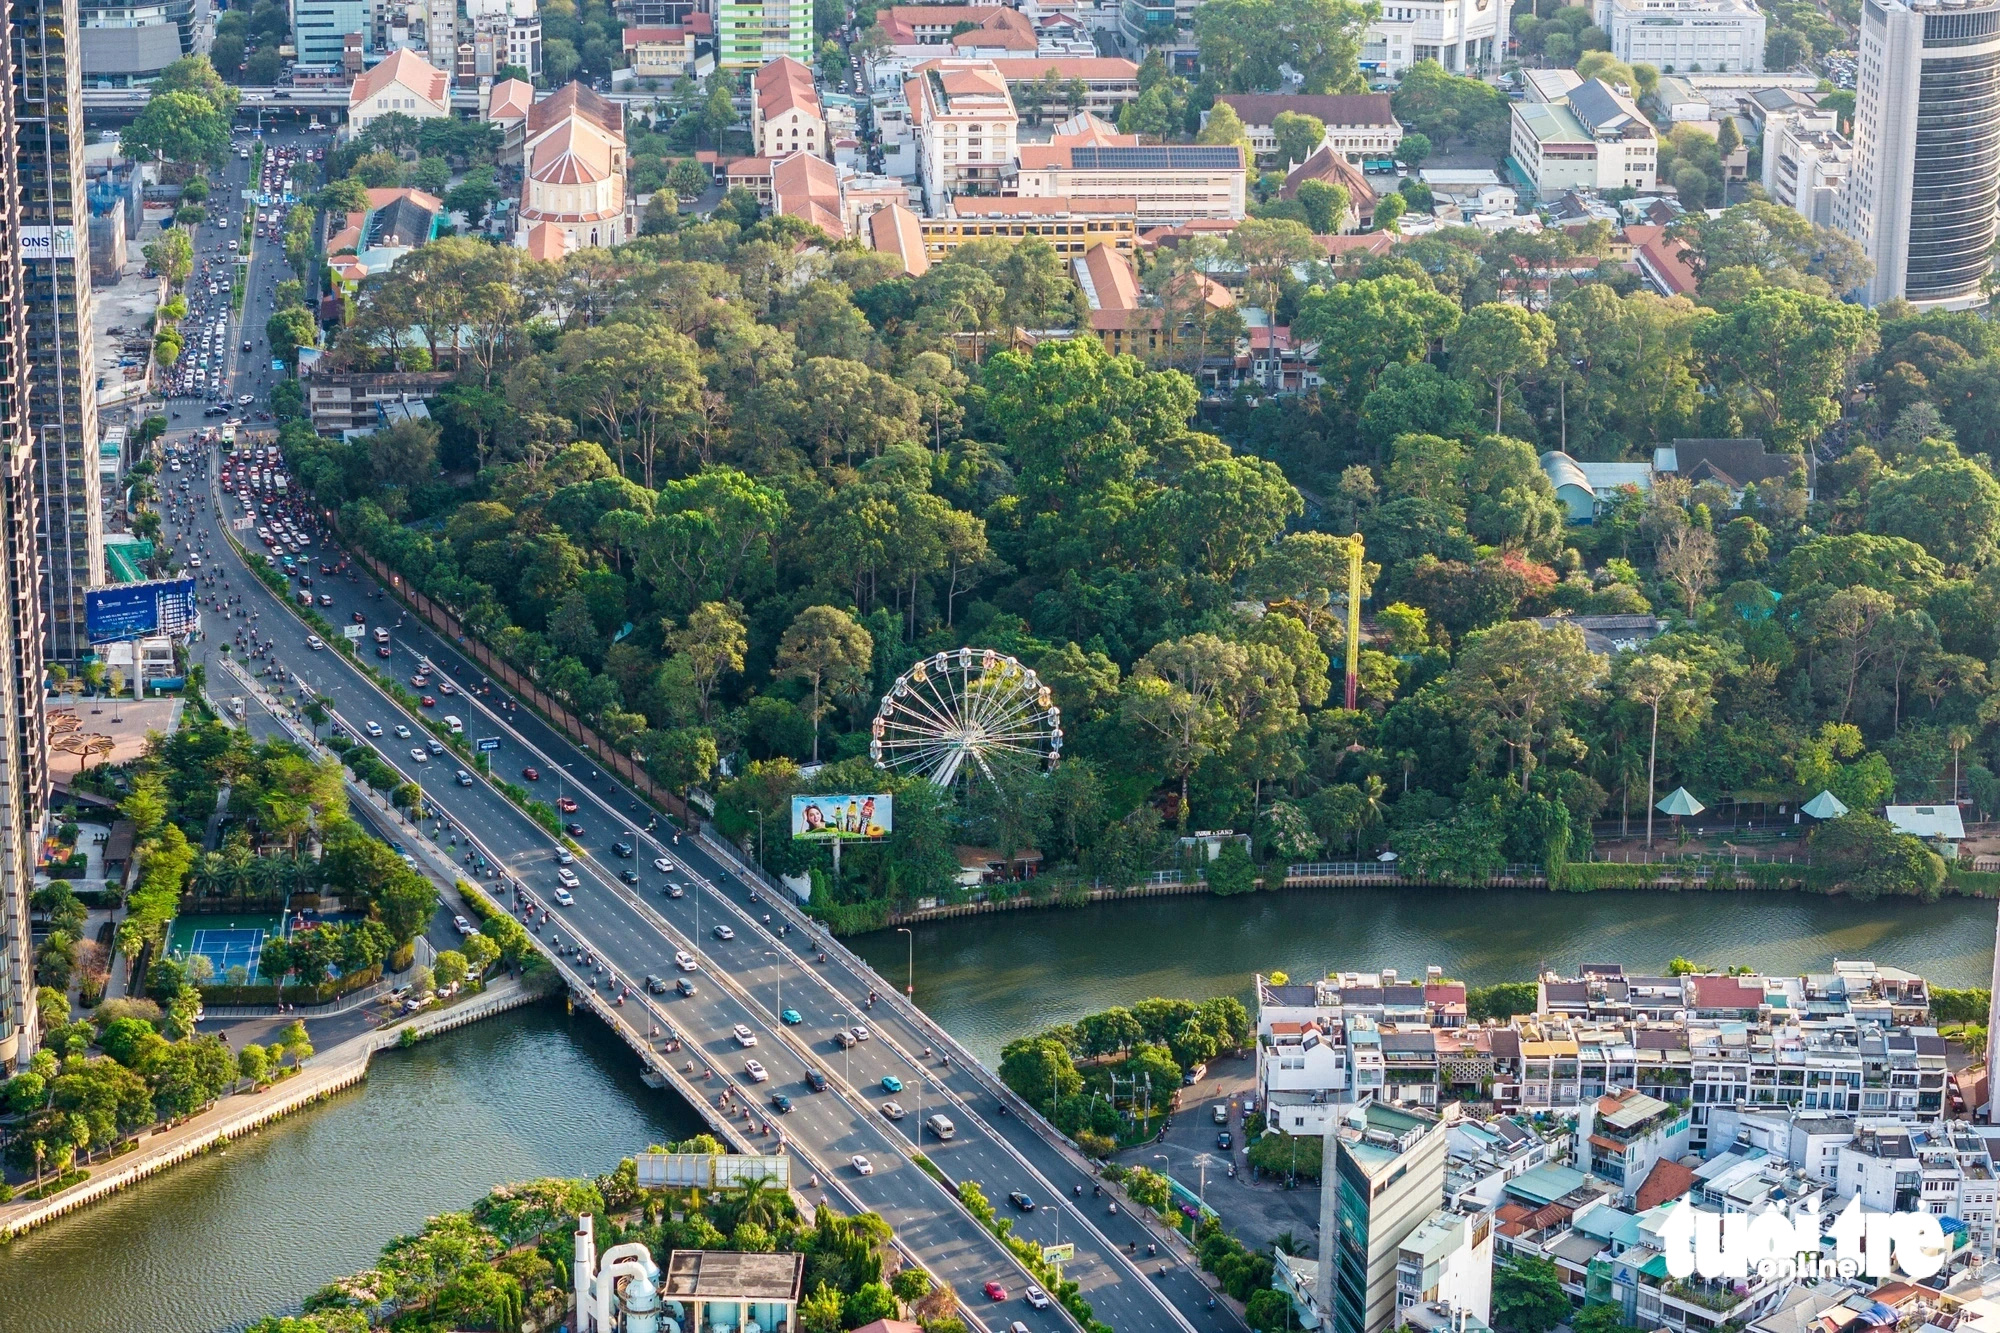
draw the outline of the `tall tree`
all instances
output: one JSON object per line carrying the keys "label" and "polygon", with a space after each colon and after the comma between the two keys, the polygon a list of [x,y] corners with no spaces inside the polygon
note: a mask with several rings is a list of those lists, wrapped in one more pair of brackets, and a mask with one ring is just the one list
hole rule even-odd
{"label": "tall tree", "polygon": [[834,607],[822,605],[805,608],[786,630],[779,643],[775,675],[809,681],[812,699],[809,712],[813,722],[813,763],[819,763],[819,724],[828,708],[827,695],[848,691],[865,679],[872,660],[873,638],[846,612]]}

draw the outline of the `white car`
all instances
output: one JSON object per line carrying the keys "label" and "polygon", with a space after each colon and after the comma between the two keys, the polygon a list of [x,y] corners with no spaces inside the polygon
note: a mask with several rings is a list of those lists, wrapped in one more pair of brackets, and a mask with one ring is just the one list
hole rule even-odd
{"label": "white car", "polygon": [[1032,1308],[1039,1311],[1048,1309],[1051,1304],[1050,1298],[1040,1287],[1032,1284],[1026,1288],[1024,1295],[1027,1302]]}
{"label": "white car", "polygon": [[574,905],[574,898],[566,889],[558,888],[552,895],[555,902],[561,907],[569,907]]}
{"label": "white car", "polygon": [[693,972],[699,970],[699,963],[685,951],[675,951],[674,961],[678,969],[685,972]]}
{"label": "white car", "polygon": [[367,735],[374,738],[382,737],[384,733],[383,729],[379,723],[374,721],[370,721],[364,724],[364,729]]}
{"label": "white car", "polygon": [[664,873],[670,873],[674,865],[669,858],[662,856],[653,860],[653,867],[658,871]]}
{"label": "white car", "polygon": [[417,746],[411,748],[410,753],[413,761],[420,763],[428,763],[431,757],[429,752],[425,747]]}
{"label": "white car", "polygon": [[324,649],[325,645],[323,640],[315,634],[309,634],[306,639],[307,645],[312,651],[320,651]]}
{"label": "white car", "polygon": [[464,915],[455,915],[453,921],[454,927],[461,936],[468,936],[475,931],[469,920]]}
{"label": "white car", "polygon": [[447,696],[457,694],[456,687],[449,681],[441,681],[439,685],[439,692]]}
{"label": "white car", "polygon": [[200,556],[191,556],[188,563],[190,568],[197,569],[202,568],[202,562]]}
{"label": "white car", "polygon": [[397,739],[411,739],[412,733],[407,725],[397,724],[394,729]]}
{"label": "white car", "polygon": [[874,1171],[872,1163],[866,1156],[856,1155],[850,1159],[850,1163],[857,1174],[864,1176],[872,1175]]}
{"label": "white car", "polygon": [[907,1113],[905,1108],[895,1101],[890,1101],[883,1104],[880,1109],[883,1115],[892,1120],[901,1120]]}
{"label": "white car", "polygon": [[851,1030],[852,1034],[857,1041],[865,1041],[869,1039],[871,1034],[865,1026],[859,1025],[855,1025]]}
{"label": "white car", "polygon": [[746,1048],[755,1047],[758,1043],[757,1035],[745,1025],[739,1024],[733,1027],[732,1032],[733,1037],[740,1047]]}
{"label": "white car", "polygon": [[580,882],[579,877],[572,871],[566,868],[561,868],[558,872],[557,879],[564,887],[571,888],[579,887]]}
{"label": "white car", "polygon": [[745,1072],[751,1081],[760,1083],[767,1080],[769,1076],[764,1067],[756,1059],[746,1061]]}
{"label": "white car", "polygon": [[559,865],[567,866],[573,863],[575,859],[573,853],[566,849],[559,849],[557,853],[557,860]]}

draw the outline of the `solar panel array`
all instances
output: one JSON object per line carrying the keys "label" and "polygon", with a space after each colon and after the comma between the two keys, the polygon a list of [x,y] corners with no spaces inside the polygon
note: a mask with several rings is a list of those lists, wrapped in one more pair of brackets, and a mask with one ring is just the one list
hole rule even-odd
{"label": "solar panel array", "polygon": [[1071,149],[1071,168],[1083,170],[1225,170],[1242,167],[1243,163],[1240,149],[1228,146],[1161,145],[1157,146],[1079,146]]}

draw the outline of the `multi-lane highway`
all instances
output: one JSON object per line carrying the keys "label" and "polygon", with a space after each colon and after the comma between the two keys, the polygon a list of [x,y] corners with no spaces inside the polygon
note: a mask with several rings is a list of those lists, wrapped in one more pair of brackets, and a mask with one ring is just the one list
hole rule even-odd
{"label": "multi-lane highway", "polygon": [[[670,991],[650,1001],[684,1039],[699,1086],[773,1126],[752,1142],[784,1143],[820,1174],[837,1171],[847,1192],[888,1219],[905,1245],[956,1287],[973,1312],[995,1328],[1020,1320],[1037,1333],[1071,1326],[1058,1310],[1034,1311],[1022,1297],[1028,1278],[999,1244],[908,1154],[919,1149],[949,1181],[976,1180],[1019,1235],[1040,1244],[1073,1243],[1077,1256],[1067,1269],[1102,1319],[1116,1329],[1189,1333],[1240,1328],[1226,1308],[1213,1306],[1203,1278],[1130,1214],[1112,1214],[1083,1158],[1028,1122],[1023,1108],[860,963],[718,849],[666,825],[647,831],[653,814],[528,709],[516,706],[468,660],[366,578],[320,575],[339,555],[328,542],[307,553],[316,593],[331,593],[328,621],[390,627],[390,658],[361,660],[406,681],[429,663],[434,713],[460,716],[469,735],[498,739],[490,758],[496,776],[528,786],[540,799],[577,801],[573,906],[553,907],[541,937],[584,944],[611,975],[637,990],[647,974],[694,983],[692,997]],[[225,575],[282,667],[315,690],[358,737],[374,722],[387,733],[375,744],[386,762],[420,785],[463,845],[467,839],[540,903],[553,904],[561,844],[481,778],[461,786],[454,755],[418,761],[411,752],[426,735],[358,666],[333,650],[312,651],[293,609],[249,574],[220,530],[242,507],[217,491],[212,461],[189,494],[207,493],[168,534],[207,551],[206,569]],[[257,329],[283,262],[262,239],[253,251],[246,325]],[[230,392],[268,392],[267,356],[237,366]],[[233,633],[233,623],[212,619],[193,654],[208,660]],[[924,1129],[925,1119],[941,1111],[954,1125],[949,1142]],[[677,950],[696,956],[700,970],[683,974],[672,961]],[[843,1049],[835,1034],[859,1026],[869,1037]],[[168,441],[184,441],[199,418],[176,421]],[[1004,1303],[981,1295],[989,1281],[1007,1290]],[[812,1092],[808,1070],[825,1076],[829,1091]],[[1035,1202],[1031,1212],[1009,1204],[1016,1190]],[[770,1106],[774,1091],[791,1099],[789,1114]],[[757,1043],[744,1048],[731,1033],[740,1025]],[[899,1121],[883,1114],[888,1101],[906,1109]],[[752,1080],[750,1059],[760,1062],[768,1081]],[[633,846],[629,859],[611,851],[619,841]]]}

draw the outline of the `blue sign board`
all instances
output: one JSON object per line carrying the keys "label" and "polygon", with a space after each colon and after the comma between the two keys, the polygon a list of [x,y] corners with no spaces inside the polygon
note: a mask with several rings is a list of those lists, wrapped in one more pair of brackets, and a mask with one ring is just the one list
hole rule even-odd
{"label": "blue sign board", "polygon": [[500,747],[500,738],[479,738],[476,743],[477,750],[483,752],[497,751]]}
{"label": "blue sign board", "polygon": [[152,635],[185,633],[195,628],[198,622],[196,584],[193,577],[104,586],[86,590],[86,631],[92,644],[128,640]]}

